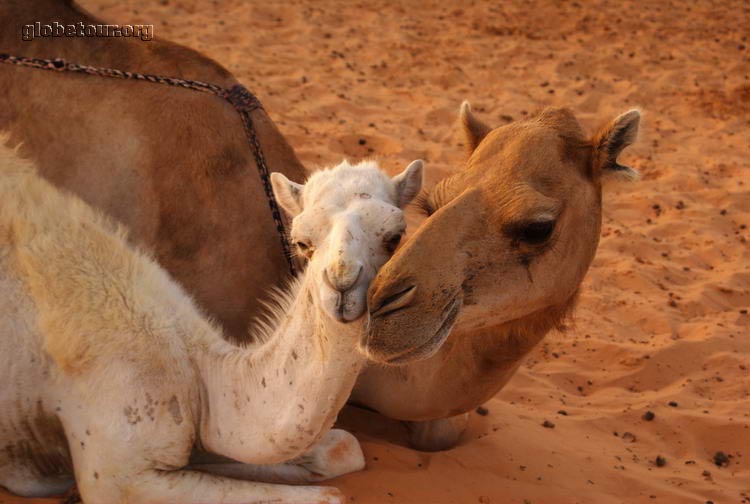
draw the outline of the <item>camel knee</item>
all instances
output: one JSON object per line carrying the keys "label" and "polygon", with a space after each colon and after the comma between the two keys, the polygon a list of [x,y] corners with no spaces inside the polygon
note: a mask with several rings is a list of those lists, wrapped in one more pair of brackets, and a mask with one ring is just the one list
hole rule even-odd
{"label": "camel knee", "polygon": [[324,435],[322,439],[305,454],[293,462],[310,471],[310,482],[315,482],[333,478],[345,474],[365,469],[365,458],[358,440],[349,432],[339,429],[332,429]]}

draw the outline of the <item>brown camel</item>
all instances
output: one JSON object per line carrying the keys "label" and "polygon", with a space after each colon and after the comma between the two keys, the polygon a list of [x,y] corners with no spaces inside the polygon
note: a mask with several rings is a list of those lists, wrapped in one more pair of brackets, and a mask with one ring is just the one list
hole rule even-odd
{"label": "brown camel", "polygon": [[[552,108],[531,119],[492,130],[475,118],[466,102],[460,112],[471,153],[465,169],[442,181],[422,201],[429,218],[382,269],[371,286],[369,296],[371,357],[397,356],[389,362],[424,358],[407,366],[370,366],[361,374],[352,398],[392,418],[413,421],[412,442],[423,449],[442,449],[454,445],[465,425],[465,413],[488,400],[506,384],[525,356],[551,329],[559,325],[574,305],[581,282],[595,254],[600,236],[602,177],[611,173],[633,179],[638,173],[617,163],[617,155],[636,138],[640,117],[638,110],[627,111],[588,139],[573,114],[568,109]],[[428,342],[415,349],[421,340]]]}

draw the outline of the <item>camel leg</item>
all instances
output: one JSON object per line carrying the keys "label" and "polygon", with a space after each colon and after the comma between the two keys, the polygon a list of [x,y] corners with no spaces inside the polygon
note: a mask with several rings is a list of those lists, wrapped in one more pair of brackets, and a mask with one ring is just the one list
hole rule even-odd
{"label": "camel leg", "polygon": [[359,444],[353,435],[341,429],[332,429],[324,435],[322,439],[305,454],[289,462],[275,465],[266,465],[244,464],[230,461],[221,457],[214,457],[202,455],[190,465],[189,469],[238,479],[279,483],[292,483],[299,484],[319,482],[352,472],[362,470],[365,466],[365,459]]}
{"label": "camel leg", "polygon": [[155,470],[147,470],[127,479],[127,484],[106,484],[98,485],[90,481],[78,486],[83,502],[90,504],[110,504],[114,502],[129,504],[257,504],[275,502],[286,504],[343,504],[343,497],[336,488],[328,487],[276,485],[243,481],[186,470],[167,471]]}
{"label": "camel leg", "polygon": [[0,486],[4,487],[12,493],[24,497],[47,497],[60,495],[73,486],[75,482],[73,477],[69,475],[47,476],[42,476],[28,466],[21,463],[16,465],[10,464],[0,466]]}
{"label": "camel leg", "polygon": [[409,440],[412,446],[418,450],[427,451],[439,451],[451,449],[459,442],[460,438],[467,426],[469,417],[468,412],[460,415],[443,419],[421,422],[406,422],[410,432]]}

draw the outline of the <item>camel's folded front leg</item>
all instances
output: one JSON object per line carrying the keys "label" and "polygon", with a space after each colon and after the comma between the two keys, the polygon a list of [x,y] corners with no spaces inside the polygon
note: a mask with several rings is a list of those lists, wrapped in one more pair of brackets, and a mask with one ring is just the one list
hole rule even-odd
{"label": "camel's folded front leg", "polygon": [[458,443],[467,426],[469,415],[466,413],[453,417],[423,422],[407,422],[410,432],[409,442],[417,449],[424,451],[438,451],[451,449]]}
{"label": "camel's folded front leg", "polygon": [[362,470],[365,466],[365,459],[359,444],[355,437],[348,432],[338,429],[331,429],[321,440],[302,456],[286,463],[273,465],[244,464],[208,454],[202,454],[194,459],[189,468],[194,470],[238,479],[280,483],[308,483],[319,482],[352,472]]}
{"label": "camel's folded front leg", "polygon": [[79,488],[83,501],[87,504],[111,504],[115,502],[131,504],[244,504],[276,503],[291,504],[343,504],[343,498],[337,489],[330,487],[276,485],[243,481],[186,470],[169,471],[149,470],[132,477],[127,477],[127,484],[114,487],[110,485],[96,486],[83,486]]}

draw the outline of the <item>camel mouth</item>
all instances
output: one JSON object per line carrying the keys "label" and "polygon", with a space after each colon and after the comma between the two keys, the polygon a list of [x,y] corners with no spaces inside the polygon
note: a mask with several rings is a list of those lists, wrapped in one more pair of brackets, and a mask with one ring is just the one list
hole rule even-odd
{"label": "camel mouth", "polygon": [[449,304],[445,315],[441,324],[432,337],[420,346],[385,360],[385,364],[392,365],[397,365],[412,361],[426,359],[432,356],[442,345],[449,335],[457,319],[462,306],[462,298],[458,295]]}
{"label": "camel mouth", "polygon": [[323,294],[324,302],[327,306],[326,310],[333,319],[342,324],[349,324],[359,320],[367,313],[366,298],[366,290],[363,290],[363,283],[360,279],[361,275],[361,269],[357,281],[345,291],[336,290],[328,284],[329,289]]}
{"label": "camel mouth", "polygon": [[335,319],[338,323],[343,324],[349,324],[354,322],[361,318],[364,314],[364,310],[360,313],[353,317],[349,316],[345,313],[344,309],[338,306],[335,313]]}
{"label": "camel mouth", "polygon": [[417,289],[417,285],[411,285],[389,296],[382,301],[379,306],[370,312],[370,317],[373,318],[386,316],[407,308],[411,302],[415,297]]}

